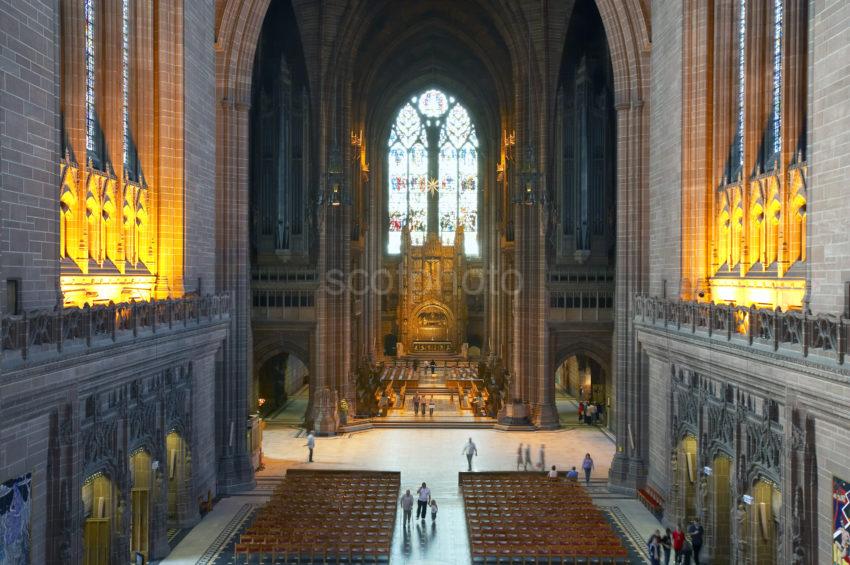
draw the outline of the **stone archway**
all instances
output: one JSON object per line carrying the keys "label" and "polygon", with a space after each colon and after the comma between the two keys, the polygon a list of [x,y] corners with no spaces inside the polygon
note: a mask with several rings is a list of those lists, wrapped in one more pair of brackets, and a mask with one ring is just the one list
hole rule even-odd
{"label": "stone archway", "polygon": [[130,558],[134,558],[136,553],[141,553],[147,561],[150,557],[151,533],[151,524],[154,513],[153,507],[158,493],[154,489],[152,465],[152,457],[149,452],[144,449],[139,449],[129,457],[130,480]]}
{"label": "stone archway", "polygon": [[120,496],[112,480],[101,471],[84,480],[81,494],[84,520],[83,535],[83,565],[106,565],[111,562],[111,557],[114,533],[116,526],[116,518],[115,514],[116,500]]}
{"label": "stone archway", "polygon": [[680,501],[677,514],[681,517],[680,521],[686,524],[698,516],[698,501],[697,496],[700,471],[698,467],[698,448],[696,436],[686,435],[680,439],[677,450],[677,467],[679,475],[676,479],[680,487]]}
{"label": "stone archway", "polygon": [[[647,94],[650,39],[649,6],[642,0],[596,0],[611,52],[614,82],[617,129],[617,245],[615,377],[618,451],[610,476],[613,482],[633,488],[644,479],[647,444],[641,436],[628,443],[627,428],[644,429],[641,402],[630,402],[646,392],[630,327],[632,295],[645,289],[647,265],[643,241],[647,223],[647,206],[648,110],[644,102]],[[220,445],[231,422],[246,418],[250,401],[251,371],[245,345],[250,344],[248,260],[248,117],[254,53],[269,0],[219,0],[216,25],[218,114],[217,127],[217,176],[219,247],[219,289],[231,292],[235,311],[224,354],[222,403],[218,411],[224,416],[217,424]],[[310,34],[334,33],[336,38],[326,76],[310,76],[320,107],[317,111],[320,135],[319,176],[325,174],[327,122],[340,84],[346,84],[345,77],[334,76],[344,60],[340,53],[354,53],[362,21],[355,16],[365,7],[357,3],[347,5],[342,29],[326,26],[327,16],[310,19]],[[340,350],[327,357],[322,349],[347,334],[338,327],[326,327],[329,319],[346,319],[351,307],[349,298],[327,302],[321,294],[316,302],[319,317],[316,386],[337,386],[339,379],[347,379],[350,372],[350,343],[337,343]],[[529,394],[544,404],[554,390],[551,372],[539,359],[548,359],[542,310],[532,300],[520,306],[521,316],[532,317],[521,324],[526,338],[537,344],[523,353],[522,361],[514,364],[519,374],[527,375]],[[514,55],[512,65],[518,77],[527,75],[520,71],[528,58],[525,19],[526,6],[508,6],[512,24],[502,24],[499,32]],[[322,261],[346,255],[334,238],[346,233],[351,217],[347,210],[339,222],[332,218],[318,253]],[[248,452],[242,437],[224,455],[236,476],[250,475]],[[511,121],[523,122],[525,97],[506,89],[521,107],[501,110],[517,112]],[[548,76],[555,65],[537,65],[546,72],[528,69],[552,89],[555,82]],[[317,68],[328,54],[307,50],[308,66]],[[544,89],[534,102],[537,108],[546,108],[553,95]],[[545,147],[548,134],[541,122],[540,142]],[[537,281],[537,291],[544,292],[541,276],[528,278]],[[535,255],[522,270],[539,262]],[[501,5],[491,7],[494,13],[506,8]],[[546,51],[534,44],[535,53]]]}
{"label": "stone archway", "polygon": [[195,502],[191,497],[192,489],[191,450],[181,431],[173,429],[165,436],[166,450],[165,472],[167,484],[167,494],[166,515],[169,528],[178,528],[182,525],[193,522],[195,515]]}
{"label": "stone archway", "polygon": [[733,495],[733,482],[732,471],[734,467],[732,458],[725,454],[719,453],[713,458],[712,467],[710,505],[710,509],[703,509],[711,521],[709,527],[711,557],[718,563],[731,562],[733,542],[731,535],[732,531]]}

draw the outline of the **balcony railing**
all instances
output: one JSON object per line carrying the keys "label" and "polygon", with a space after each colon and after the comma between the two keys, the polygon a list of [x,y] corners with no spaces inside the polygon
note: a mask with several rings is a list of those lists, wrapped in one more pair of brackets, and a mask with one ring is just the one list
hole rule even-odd
{"label": "balcony railing", "polygon": [[837,364],[844,364],[847,351],[849,320],[842,316],[795,311],[786,311],[701,302],[672,300],[635,295],[635,322],[695,334],[702,333],[710,337],[740,342],[750,346],[757,345],[767,346],[776,351],[780,349],[795,351],[807,357],[811,354],[833,359]]}
{"label": "balcony railing", "polygon": [[52,311],[38,311],[17,316],[8,316],[3,319],[0,340],[4,362],[16,360],[27,361],[36,354],[45,354],[79,347],[89,349],[147,334],[156,334],[193,326],[200,326],[229,318],[230,308],[229,294],[199,297],[189,296],[177,299],[102,305],[79,308],[63,308]]}
{"label": "balcony railing", "polygon": [[556,291],[552,290],[549,294],[549,321],[613,321],[614,292],[610,290],[604,289],[573,289],[575,290]]}
{"label": "balcony railing", "polygon": [[253,289],[252,294],[252,320],[257,321],[299,321],[310,322],[315,321],[315,290],[273,290]]}

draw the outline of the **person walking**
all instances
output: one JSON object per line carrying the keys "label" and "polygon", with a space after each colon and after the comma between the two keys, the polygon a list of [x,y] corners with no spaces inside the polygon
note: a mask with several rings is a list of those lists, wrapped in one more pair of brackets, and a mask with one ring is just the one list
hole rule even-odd
{"label": "person walking", "polygon": [[691,565],[692,558],[693,554],[693,549],[692,542],[689,536],[685,536],[681,552],[681,565]]}
{"label": "person walking", "polygon": [[546,470],[545,469],[545,445],[541,444],[539,451],[539,458],[537,466],[542,471]]}
{"label": "person walking", "polygon": [[423,394],[423,396],[420,401],[421,411],[421,415],[424,417],[426,413],[427,403],[425,398]]}
{"label": "person walking", "polygon": [[693,557],[695,565],[700,565],[700,553],[703,543],[703,539],[704,529],[700,523],[699,518],[694,518],[688,527],[687,531],[691,539],[691,543],[693,550]]}
{"label": "person walking", "polygon": [[591,473],[594,467],[594,463],[589,453],[587,453],[583,461],[582,466],[585,473],[585,477],[586,485],[590,485],[589,484]]}
{"label": "person walking", "polygon": [[669,527],[667,527],[664,536],[661,537],[660,542],[663,552],[664,565],[668,565],[670,560],[671,550],[672,545],[671,531]]}
{"label": "person walking", "polygon": [[685,535],[680,522],[673,531],[672,534],[672,547],[674,551],[674,561],[677,565],[681,563],[682,557],[682,550],[684,543]]}
{"label": "person walking", "polygon": [[430,366],[432,376],[433,375],[435,374],[436,364],[436,362],[432,359],[429,364]]}
{"label": "person walking", "polygon": [[472,458],[477,455],[477,448],[470,436],[462,451],[466,456],[468,463],[468,471],[471,472],[472,470]]}
{"label": "person walking", "polygon": [[315,446],[315,438],[314,433],[312,430],[308,433],[307,440],[305,446],[308,448],[309,452],[308,462],[313,462],[313,454]]}
{"label": "person walking", "polygon": [[524,459],[524,471],[527,471],[529,466],[533,464],[532,463],[530,453],[530,444],[526,444],[525,448]]}
{"label": "person walking", "polygon": [[433,395],[431,395],[429,402],[429,416],[433,417],[433,415],[435,407],[435,403]]}
{"label": "person walking", "polygon": [[520,443],[517,449],[517,471],[519,471],[521,466],[523,465],[523,445],[524,444]]}
{"label": "person walking", "polygon": [[659,534],[653,534],[650,538],[648,545],[648,549],[649,557],[651,565],[660,565],[661,561],[661,546],[659,542]]}
{"label": "person walking", "polygon": [[414,395],[413,399],[414,411],[414,416],[417,416],[419,411],[420,397],[418,392],[417,391]]}
{"label": "person walking", "polygon": [[583,420],[584,409],[584,405],[583,401],[579,401],[578,406],[578,420],[580,424]]}
{"label": "person walking", "polygon": [[589,425],[595,423],[596,406],[591,401],[588,405],[585,411],[586,417],[586,423]]}
{"label": "person walking", "polygon": [[403,523],[405,526],[409,526],[411,519],[412,509],[414,500],[412,495],[409,489],[407,489],[405,494],[401,497],[400,504],[403,510]]}
{"label": "person walking", "polygon": [[435,500],[435,499],[432,498],[430,502],[431,516],[432,521],[433,523],[436,519],[438,510],[438,506]]}
{"label": "person walking", "polygon": [[431,498],[431,492],[424,481],[417,491],[417,512],[416,519],[420,519],[421,514],[421,520],[425,520],[429,503]]}

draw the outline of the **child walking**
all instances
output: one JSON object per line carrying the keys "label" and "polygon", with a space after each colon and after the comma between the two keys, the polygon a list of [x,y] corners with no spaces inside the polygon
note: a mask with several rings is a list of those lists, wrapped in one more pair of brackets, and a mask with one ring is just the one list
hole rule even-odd
{"label": "child walking", "polygon": [[438,506],[435,499],[432,498],[430,504],[432,521],[436,520],[438,510]]}

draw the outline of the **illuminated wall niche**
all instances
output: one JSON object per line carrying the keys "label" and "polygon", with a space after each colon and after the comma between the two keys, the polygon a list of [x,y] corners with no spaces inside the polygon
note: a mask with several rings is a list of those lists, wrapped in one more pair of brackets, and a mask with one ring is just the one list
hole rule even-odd
{"label": "illuminated wall niche", "polygon": [[800,309],[805,291],[807,172],[805,128],[806,90],[806,3],[802,0],[766,0],[766,10],[756,10],[754,0],[737,0],[733,3],[717,3],[715,7],[713,128],[714,132],[714,176],[711,183],[715,188],[711,215],[706,223],[709,257],[708,293],[704,297],[718,303],[787,309]]}
{"label": "illuminated wall niche", "polygon": [[[155,122],[152,87],[159,73],[153,43],[153,5],[135,0],[106,1],[82,0],[80,9],[64,11],[62,21],[62,140],[64,157],[59,164],[60,283],[66,308],[182,296],[182,197],[168,198],[160,189],[156,174],[145,175],[153,169]],[[183,96],[177,78],[170,77],[166,89]],[[182,166],[178,158],[170,163],[172,179],[179,179],[175,165]],[[173,37],[162,36],[160,41],[179,40],[176,31]],[[172,237],[159,237],[165,228]],[[167,211],[167,218],[160,218],[159,210]]]}

